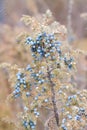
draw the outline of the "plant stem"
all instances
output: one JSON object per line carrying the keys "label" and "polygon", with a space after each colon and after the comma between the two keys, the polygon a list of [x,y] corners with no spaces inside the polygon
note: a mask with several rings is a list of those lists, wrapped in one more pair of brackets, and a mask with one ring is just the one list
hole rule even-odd
{"label": "plant stem", "polygon": [[51,79],[51,76],[50,71],[48,66],[47,71],[48,75],[48,79],[50,84],[52,96],[52,100],[54,112],[57,125],[58,127],[59,125],[59,116],[57,107],[56,102],[55,91],[54,87],[55,85]]}

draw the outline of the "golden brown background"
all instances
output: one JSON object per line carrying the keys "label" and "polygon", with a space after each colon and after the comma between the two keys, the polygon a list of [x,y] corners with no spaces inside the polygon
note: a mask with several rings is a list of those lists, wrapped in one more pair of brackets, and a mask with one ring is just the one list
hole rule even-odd
{"label": "golden brown background", "polygon": [[[22,55],[20,49],[16,43],[16,37],[19,33],[25,29],[23,25],[20,21],[20,17],[21,18],[23,14],[25,14],[37,17],[39,18],[47,9],[50,9],[53,13],[55,21],[56,20],[63,24],[67,27],[68,7],[68,0],[0,0],[0,63],[5,62],[11,63],[12,64],[16,64],[21,66],[25,66],[30,60],[28,54],[27,55],[25,51]],[[72,27],[75,38],[74,42],[70,45],[73,46],[75,48],[83,49],[83,50],[87,51],[87,20],[82,19],[80,16],[82,13],[87,12],[87,0],[74,0],[73,6],[72,19]],[[13,105],[8,104],[7,106],[6,102],[5,104],[6,98],[11,92],[10,83],[9,85],[8,78],[8,72],[6,69],[2,69],[1,71],[0,69],[0,130],[12,130],[10,129],[14,130],[13,125],[9,125],[3,121],[2,122],[2,117],[7,116],[8,116],[13,120],[15,120],[16,111],[19,106],[12,104]],[[78,70],[76,77],[77,87],[80,88],[87,88],[87,56],[81,56],[83,57],[79,57]]]}

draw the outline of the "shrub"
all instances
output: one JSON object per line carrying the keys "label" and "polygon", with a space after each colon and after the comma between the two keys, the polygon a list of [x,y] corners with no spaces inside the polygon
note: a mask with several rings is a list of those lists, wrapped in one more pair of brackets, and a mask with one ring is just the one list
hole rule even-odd
{"label": "shrub", "polygon": [[[76,67],[77,59],[79,52],[79,51],[74,50],[68,45],[67,40],[67,31],[65,27],[57,22],[53,22],[53,18],[51,12],[47,11],[45,15],[44,14],[42,19],[38,20],[33,17],[27,16],[24,15],[22,19],[27,27],[31,27],[28,33],[21,34],[18,38],[18,43],[23,45],[31,50],[31,54],[29,54],[29,59],[31,55],[32,56],[32,60],[30,65],[29,63],[26,68],[20,68],[17,66],[10,67],[12,66],[8,65],[7,66],[12,70],[14,71],[13,75],[10,75],[10,80],[12,83],[13,89],[14,89],[11,95],[11,98],[16,100],[20,98],[22,102],[23,109],[20,115],[19,116],[21,121],[22,126],[24,126],[25,130],[28,130],[39,129],[38,122],[40,119],[44,127],[44,129],[55,130],[82,130],[86,128],[87,126],[87,90],[81,90],[81,91],[77,89],[75,84],[72,79],[72,78],[76,71]],[[41,120],[41,116],[45,116],[42,113],[42,108],[49,111],[49,115],[45,120]],[[1,66],[5,66],[7,65],[5,64]]]}

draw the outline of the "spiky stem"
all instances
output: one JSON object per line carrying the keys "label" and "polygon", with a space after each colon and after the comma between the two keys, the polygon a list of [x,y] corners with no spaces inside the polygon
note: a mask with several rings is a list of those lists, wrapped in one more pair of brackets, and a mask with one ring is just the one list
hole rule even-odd
{"label": "spiky stem", "polygon": [[59,116],[57,107],[56,102],[55,91],[54,87],[55,85],[52,80],[51,77],[50,71],[48,66],[47,71],[48,75],[48,79],[50,84],[52,96],[52,101],[54,112],[57,125],[58,127],[59,125]]}

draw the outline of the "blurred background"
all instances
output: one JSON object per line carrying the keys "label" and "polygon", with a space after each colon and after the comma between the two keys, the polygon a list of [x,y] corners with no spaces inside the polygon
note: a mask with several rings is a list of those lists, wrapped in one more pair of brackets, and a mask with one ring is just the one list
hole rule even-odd
{"label": "blurred background", "polygon": [[[68,33],[70,34],[70,43],[73,48],[81,49],[85,51],[87,51],[87,14],[83,14],[87,12],[87,0],[71,0],[71,4],[69,0],[0,0],[0,63],[4,62],[8,62],[8,63],[20,65],[22,67],[26,65],[30,60],[27,53],[23,49],[24,53],[22,55],[20,49],[20,48],[16,43],[16,38],[19,33],[25,30],[24,26],[23,25],[20,21],[20,17],[21,18],[23,14],[39,17],[49,8],[52,12],[55,20],[66,26],[69,31],[70,27],[72,31]],[[10,124],[9,126],[6,122],[7,121],[2,121],[2,117],[7,116],[9,116],[14,121],[15,114],[14,114],[17,107],[15,108],[14,109],[15,105],[6,104],[5,101],[6,101],[6,97],[11,93],[11,90],[10,85],[8,81],[8,72],[6,69],[2,69],[1,71],[0,69],[0,130],[11,130],[11,128],[14,130],[14,126]],[[79,58],[78,65],[78,69],[75,80],[77,84],[77,87],[83,89],[83,88],[87,88],[87,56],[82,56],[80,57]]]}

